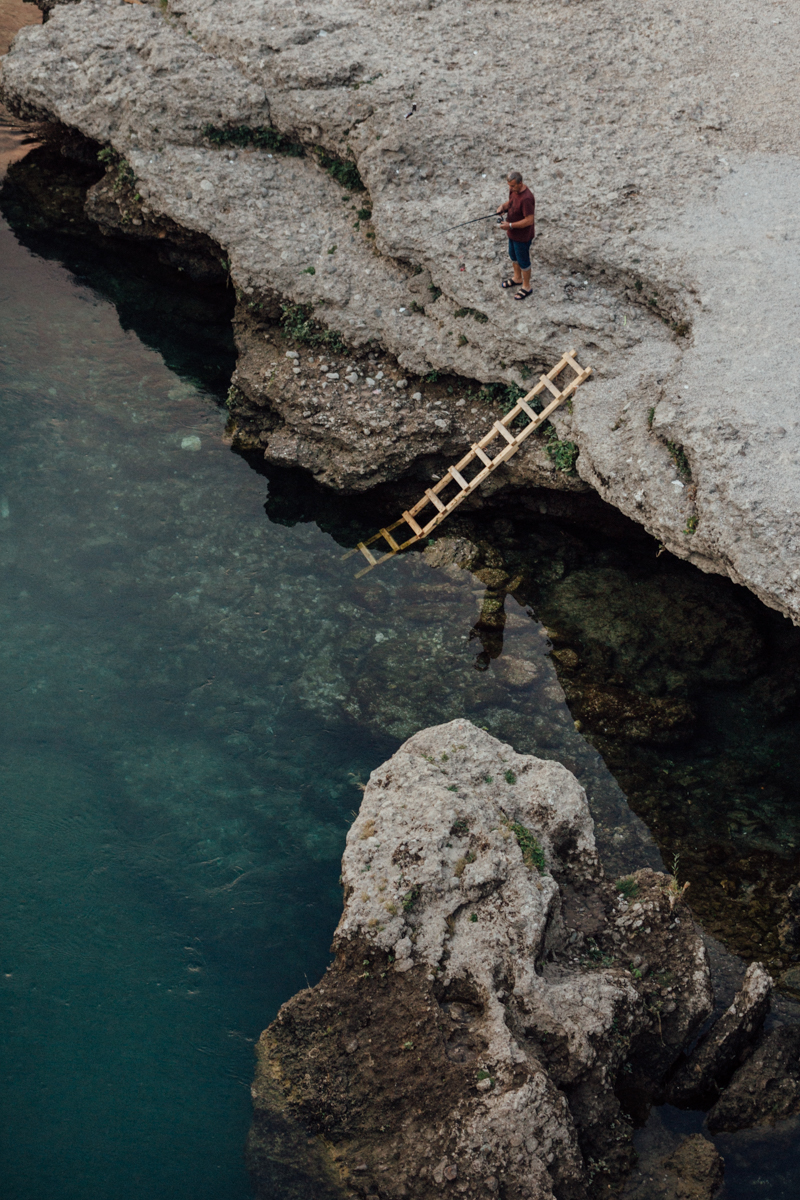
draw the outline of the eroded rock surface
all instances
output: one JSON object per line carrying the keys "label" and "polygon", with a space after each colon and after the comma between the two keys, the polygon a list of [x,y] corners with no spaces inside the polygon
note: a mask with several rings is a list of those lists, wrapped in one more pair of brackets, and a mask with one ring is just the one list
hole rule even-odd
{"label": "eroded rock surface", "polygon": [[730,1006],[714,1024],[692,1056],[671,1081],[668,1093],[670,1102],[680,1107],[701,1109],[709,1107],[729,1080],[744,1054],[753,1044],[769,1011],[773,981],[761,963],[752,963],[748,968],[741,988]]}
{"label": "eroded rock surface", "polygon": [[[711,991],[705,951],[688,909],[667,877],[645,869],[632,878],[633,905],[603,880],[584,792],[564,766],[517,753],[463,719],[419,732],[371,776],[343,858],[345,909],[335,936],[336,959],[320,983],[289,1000],[259,1042],[249,1160],[259,1195],[429,1197],[450,1186],[462,1196],[585,1197],[622,1178],[630,1166],[632,1125],[615,1091],[621,1079],[632,1078],[642,1094],[654,1095],[664,1073],[711,1009]],[[631,946],[641,928],[653,956],[653,969],[629,971]]]}
{"label": "eroded rock surface", "polygon": [[[519,8],[397,0],[378,6],[356,0],[301,7],[274,2],[181,0],[159,7],[86,1],[55,9],[43,29],[23,31],[3,65],[3,93],[18,112],[58,119],[124,155],[134,171],[143,225],[151,215],[207,236],[219,247],[245,302],[268,308],[283,300],[312,307],[315,319],[356,348],[377,344],[409,375],[436,370],[480,380],[522,382],[572,344],[595,368],[594,381],[556,421],[560,435],[580,445],[579,475],[683,557],[746,584],[767,603],[797,619],[800,571],[795,497],[800,430],[794,411],[800,376],[796,338],[798,127],[792,56],[800,14],[776,3],[756,11],[743,0],[644,11],[634,0],[570,5],[544,0],[521,35]],[[444,226],[495,207],[505,173],[515,166],[532,178],[540,206],[531,300],[519,305],[498,290],[505,248],[491,221],[441,235]],[[382,436],[367,433],[369,469],[359,478],[350,461],[365,448],[347,432],[338,479],[333,455],[306,454],[311,405],[277,438],[276,461],[298,460],[335,485],[360,486],[409,465],[399,447],[414,439],[399,421]],[[276,130],[305,156],[261,150],[215,149],[202,132],[206,126]],[[347,191],[324,169],[332,156],[357,166],[366,191]],[[421,435],[415,453],[427,455],[427,434],[442,447],[472,432],[456,428]],[[537,66],[530,80],[518,64],[533,55]],[[357,188],[356,178],[332,164],[341,179]],[[530,447],[519,460],[539,466]]]}
{"label": "eroded rock surface", "polygon": [[780,1026],[766,1034],[752,1053],[736,1071],[728,1086],[709,1113],[707,1119],[708,1127],[713,1133],[733,1131],[771,1123],[796,1116],[800,1113],[800,1027]]}

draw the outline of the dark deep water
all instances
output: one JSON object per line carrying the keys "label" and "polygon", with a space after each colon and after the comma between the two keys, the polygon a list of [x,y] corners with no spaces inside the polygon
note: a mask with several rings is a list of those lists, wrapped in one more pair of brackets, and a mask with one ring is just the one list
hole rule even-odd
{"label": "dark deep water", "polygon": [[[254,1040],[285,998],[323,973],[340,907],[339,860],[362,780],[416,727],[465,715],[524,750],[560,759],[577,772],[589,791],[606,860],[619,872],[658,859],[658,851],[596,750],[575,728],[574,671],[590,671],[594,686],[692,700],[696,735],[677,741],[606,739],[605,756],[658,833],[664,857],[711,847],[710,866],[747,895],[754,853],[791,866],[800,823],[791,788],[800,745],[794,676],[796,633],[727,584],[652,558],[652,546],[629,547],[540,520],[486,522],[482,531],[526,577],[507,605],[501,656],[477,672],[474,624],[484,590],[468,572],[434,570],[412,554],[357,583],[330,529],[346,526],[355,506],[310,502],[308,481],[278,473],[267,481],[225,444],[222,399],[233,362],[226,299],[162,281],[75,242],[17,237],[0,227],[0,599],[1,1023],[3,1099],[0,1144],[3,1195],[13,1200],[117,1200],[118,1196],[228,1200],[250,1195],[243,1162]],[[794,1197],[800,1183],[794,1127],[717,1140],[728,1162],[727,1197]],[[683,623],[687,610],[705,613],[703,637],[688,644]],[[698,1128],[698,1118],[666,1116],[677,1127]]]}

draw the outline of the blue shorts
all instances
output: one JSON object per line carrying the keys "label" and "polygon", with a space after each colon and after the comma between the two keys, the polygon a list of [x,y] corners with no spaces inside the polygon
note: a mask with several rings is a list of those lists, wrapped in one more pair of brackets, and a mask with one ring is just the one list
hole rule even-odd
{"label": "blue shorts", "polygon": [[529,270],[531,265],[530,250],[533,238],[529,241],[515,241],[508,238],[508,249],[509,257],[518,264],[522,270]]}

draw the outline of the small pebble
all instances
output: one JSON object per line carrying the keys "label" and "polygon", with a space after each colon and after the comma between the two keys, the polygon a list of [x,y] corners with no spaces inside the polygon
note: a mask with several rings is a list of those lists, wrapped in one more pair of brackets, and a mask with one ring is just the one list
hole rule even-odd
{"label": "small pebble", "polygon": [[416,392],[412,394],[412,400],[417,401],[422,401],[422,392]]}
{"label": "small pebble", "polygon": [[299,353],[294,351],[287,351],[285,356],[290,359],[295,359],[295,360],[299,359]]}
{"label": "small pebble", "polygon": [[194,451],[199,451],[201,448],[201,440],[199,436],[195,435],[190,435],[181,439],[181,450]]}

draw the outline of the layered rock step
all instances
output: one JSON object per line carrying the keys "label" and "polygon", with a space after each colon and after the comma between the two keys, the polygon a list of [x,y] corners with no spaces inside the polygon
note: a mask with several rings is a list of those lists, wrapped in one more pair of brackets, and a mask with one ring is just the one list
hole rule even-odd
{"label": "layered rock step", "polygon": [[[139,196],[129,222],[162,218],[213,240],[246,305],[308,304],[316,320],[358,349],[373,341],[410,373],[447,372],[470,380],[522,382],[524,370],[547,370],[567,343],[595,365],[596,380],[555,423],[560,436],[579,445],[579,475],[677,554],[748,585],[761,599],[797,620],[800,571],[796,496],[800,433],[794,404],[800,385],[800,350],[796,339],[798,123],[790,53],[800,34],[800,14],[756,12],[743,0],[699,9],[686,3],[646,15],[633,0],[617,0],[603,10],[545,2],[537,12],[536,34],[521,26],[517,6],[503,3],[490,13],[453,0],[433,8],[402,0],[378,6],[358,0],[300,7],[275,2],[179,0],[163,7],[85,1],[54,9],[44,28],[24,30],[3,62],[3,93],[18,112],[60,120],[124,156]],[[498,290],[505,250],[491,221],[441,234],[455,219],[491,211],[503,196],[503,178],[515,167],[529,176],[540,202],[531,299],[520,304]],[[408,467],[400,428],[374,452],[371,481]],[[285,437],[280,453],[338,482],[325,454],[306,454],[300,421],[298,438]]]}

